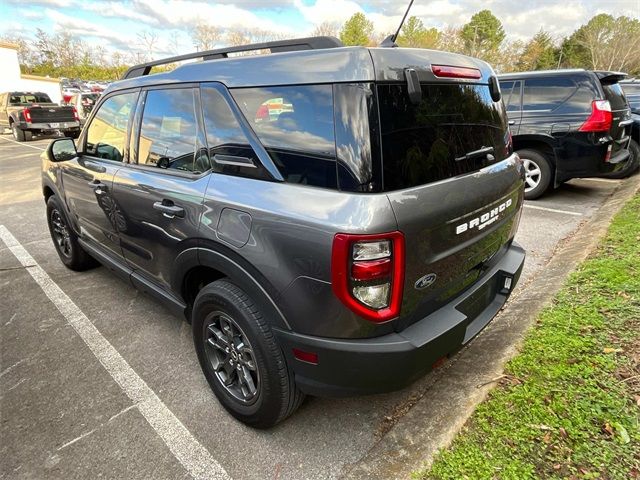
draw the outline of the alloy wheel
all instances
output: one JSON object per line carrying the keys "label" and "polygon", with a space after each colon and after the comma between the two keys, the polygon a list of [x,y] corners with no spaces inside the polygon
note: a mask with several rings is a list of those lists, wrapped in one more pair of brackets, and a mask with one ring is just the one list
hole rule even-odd
{"label": "alloy wheel", "polygon": [[65,257],[70,258],[72,253],[72,246],[68,227],[63,217],[57,209],[51,211],[51,222],[54,240],[57,248]]}
{"label": "alloy wheel", "polygon": [[539,185],[541,180],[542,172],[539,165],[533,161],[529,159],[523,159],[523,163],[525,171],[525,192],[529,192],[534,189]]}
{"label": "alloy wheel", "polygon": [[223,312],[215,311],[210,314],[204,323],[205,350],[210,366],[221,385],[236,399],[245,404],[252,404],[257,398],[260,386],[260,377],[255,358],[254,352],[244,332],[232,318]]}

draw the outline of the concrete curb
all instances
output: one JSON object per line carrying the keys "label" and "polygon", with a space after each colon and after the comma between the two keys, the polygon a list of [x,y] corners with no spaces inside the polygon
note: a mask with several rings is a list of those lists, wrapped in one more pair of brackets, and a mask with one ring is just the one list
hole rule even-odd
{"label": "concrete curb", "polygon": [[543,270],[526,285],[520,285],[502,312],[470,345],[453,358],[442,374],[436,371],[433,384],[406,414],[357,462],[350,467],[346,467],[342,479],[397,479],[410,477],[410,473],[418,468],[430,466],[438,450],[447,447],[494,385],[494,380],[501,375],[505,362],[512,358],[519,350],[523,337],[534,322],[542,309],[548,305],[565,282],[569,274],[592,252],[606,232],[613,217],[632,196],[640,190],[640,174],[621,183],[590,220],[580,227],[573,235],[570,242],[562,244]]}

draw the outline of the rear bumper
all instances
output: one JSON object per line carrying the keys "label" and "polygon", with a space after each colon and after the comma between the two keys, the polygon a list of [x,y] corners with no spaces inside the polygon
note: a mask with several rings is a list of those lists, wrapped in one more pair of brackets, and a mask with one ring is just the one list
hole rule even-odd
{"label": "rear bumper", "polygon": [[580,149],[575,150],[566,148],[559,148],[555,149],[556,161],[556,187],[562,182],[574,178],[583,178],[605,176],[623,168],[625,162],[629,157],[630,153],[628,149],[630,137],[625,138],[614,142],[615,146],[612,156],[608,161],[605,161],[608,147],[613,144],[610,141],[599,145],[582,145]]}
{"label": "rear bumper", "polygon": [[[72,122],[68,122],[36,123],[30,123],[22,122],[18,123],[18,127],[22,130],[37,131],[46,131],[65,130],[80,129],[80,122],[76,121]],[[56,125],[58,126],[51,126]]]}
{"label": "rear bumper", "polygon": [[[446,305],[400,332],[379,337],[363,339],[332,339],[297,334],[289,331],[275,330],[276,335],[295,374],[297,385],[306,393],[318,396],[341,396],[387,392],[404,387],[427,373],[439,359],[456,351],[468,342],[486,326],[503,306],[519,278],[525,260],[525,252],[515,241],[501,259],[479,282]],[[318,364],[314,365],[295,359],[292,352],[294,348],[318,354]],[[508,292],[503,288],[506,276],[513,280]]]}

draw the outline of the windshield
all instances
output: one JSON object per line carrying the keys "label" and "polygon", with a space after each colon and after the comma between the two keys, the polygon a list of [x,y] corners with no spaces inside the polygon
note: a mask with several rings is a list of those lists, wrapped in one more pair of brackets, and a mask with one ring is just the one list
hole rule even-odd
{"label": "windshield", "polygon": [[10,105],[27,105],[37,103],[52,103],[52,102],[48,95],[41,93],[13,93],[10,97]]}

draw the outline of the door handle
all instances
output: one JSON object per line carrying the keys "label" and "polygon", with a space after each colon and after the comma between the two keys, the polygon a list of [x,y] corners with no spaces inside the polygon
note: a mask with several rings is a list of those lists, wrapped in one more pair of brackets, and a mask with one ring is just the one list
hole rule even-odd
{"label": "door handle", "polygon": [[165,200],[167,199],[153,203],[153,208],[163,213],[164,217],[171,218],[177,217],[182,218],[185,216],[185,212],[184,208],[176,205],[170,200]]}
{"label": "door handle", "polygon": [[106,185],[99,180],[94,180],[88,183],[88,184],[94,191],[97,195],[104,193],[106,190]]}
{"label": "door handle", "polygon": [[84,161],[84,167],[92,171],[99,173],[104,173],[106,172],[106,168],[100,164],[89,161]]}

